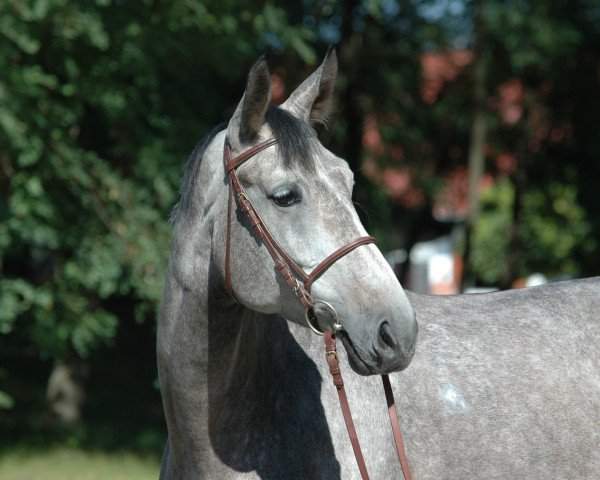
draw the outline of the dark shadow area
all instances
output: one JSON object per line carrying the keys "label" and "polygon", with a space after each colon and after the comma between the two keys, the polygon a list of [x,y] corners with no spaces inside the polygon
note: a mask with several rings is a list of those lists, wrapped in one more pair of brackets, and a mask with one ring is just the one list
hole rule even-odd
{"label": "dark shadow area", "polygon": [[[330,432],[320,398],[322,379],[313,361],[304,351],[291,334],[286,321],[278,316],[264,315],[238,309],[229,310],[230,316],[223,316],[216,304],[208,308],[213,314],[209,316],[209,375],[208,384],[209,406],[209,431],[212,447],[221,460],[236,471],[255,471],[263,479],[340,478],[340,466],[336,459]],[[210,303],[217,303],[218,295],[209,295]]]}
{"label": "dark shadow area", "polygon": [[21,350],[18,342],[11,342],[9,337],[0,337],[1,364],[12,373],[3,386],[13,394],[14,407],[8,411],[0,410],[0,448],[5,449],[21,445],[26,449],[42,449],[64,445],[70,447],[93,450],[112,451],[124,450],[161,459],[166,435],[161,399],[156,380],[155,329],[149,321],[138,323],[133,320],[130,304],[125,299],[111,301],[111,309],[118,312],[122,320],[118,332],[111,345],[101,347],[79,363],[84,366],[85,374],[81,380],[85,396],[81,413],[81,420],[71,425],[62,424],[50,413],[46,400],[46,386],[53,367],[52,361],[41,361],[33,351],[27,356],[27,349]]}

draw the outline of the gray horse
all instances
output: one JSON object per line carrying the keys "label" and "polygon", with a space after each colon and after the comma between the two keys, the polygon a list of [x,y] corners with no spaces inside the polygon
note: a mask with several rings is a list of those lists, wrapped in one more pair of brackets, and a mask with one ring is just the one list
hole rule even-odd
{"label": "gray horse", "polygon": [[[270,107],[270,80],[265,60],[259,60],[249,73],[246,92],[228,125],[216,128],[192,153],[184,177],[181,197],[173,216],[174,232],[168,273],[159,317],[157,350],[160,382],[169,435],[161,470],[161,479],[267,479],[360,478],[324,356],[322,340],[307,327],[300,302],[279,275],[265,247],[238,210],[231,225],[231,282],[236,301],[228,291],[225,280],[228,185],[222,154],[226,135],[234,156],[271,137],[278,141],[239,168],[238,176],[271,232],[299,266],[309,271],[334,250],[365,233],[351,202],[352,175],[346,163],[320,145],[312,127],[327,120],[337,68],[335,53],[330,50],[319,69],[306,79],[281,107]],[[346,387],[371,479],[401,478],[380,380],[375,374],[407,370],[392,377],[414,479],[600,478],[600,335],[597,318],[600,307],[600,278],[503,293],[468,296],[432,297],[404,293],[378,249],[372,244],[361,246],[337,262],[314,283],[312,297],[332,304],[342,322],[340,362],[345,369]],[[332,326],[329,314],[316,310],[321,329]],[[415,354],[417,332],[414,311],[420,320],[419,346]]]}

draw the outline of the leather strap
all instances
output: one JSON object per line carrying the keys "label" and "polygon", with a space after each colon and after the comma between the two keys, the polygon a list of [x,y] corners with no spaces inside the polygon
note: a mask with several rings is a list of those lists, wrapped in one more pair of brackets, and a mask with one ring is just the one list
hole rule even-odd
{"label": "leather strap", "polygon": [[338,396],[344,419],[357,463],[363,480],[369,480],[369,477],[364,458],[355,428],[345,390],[338,359],[336,345],[335,337],[331,331],[324,332],[324,338],[326,355],[326,359],[333,379],[333,383],[337,390]]}
{"label": "leather strap", "polygon": [[375,242],[375,238],[370,236],[365,236],[359,238],[348,244],[340,248],[331,254],[316,267],[313,270],[308,276],[308,278],[305,282],[305,286],[309,291],[314,281],[319,277],[331,266],[338,260],[358,247],[364,245]]}
{"label": "leather strap", "polygon": [[412,480],[412,477],[406,454],[400,427],[399,420],[395,404],[395,401],[388,375],[381,375],[384,387],[388,409],[388,413],[390,420],[395,443],[399,460],[405,480]]}
{"label": "leather strap", "polygon": [[231,247],[231,216],[233,196],[233,191],[230,185],[228,195],[228,211],[227,215],[228,219],[227,224],[227,230],[226,234],[227,238],[226,245],[225,276],[226,278],[226,287],[229,293],[234,299],[235,301],[239,303],[239,301],[235,295],[232,287],[230,267]]}
{"label": "leather strap", "polygon": [[230,150],[228,147],[227,138],[226,141],[226,149],[229,150],[228,155],[226,152],[226,169],[227,173],[238,168],[242,164],[249,159],[264,149],[277,143],[277,139],[273,138],[266,141],[262,142],[247,150],[242,153],[233,159],[231,159]]}
{"label": "leather strap", "polygon": [[[343,415],[356,460],[363,480],[369,480],[367,469],[355,428],[350,409],[338,360],[335,337],[334,333],[330,331],[325,331],[324,336],[326,358],[333,381],[334,386],[336,387]],[[412,480],[410,469],[406,455],[393,393],[388,375],[381,375],[383,383],[388,407],[388,411],[397,452],[405,480]]]}

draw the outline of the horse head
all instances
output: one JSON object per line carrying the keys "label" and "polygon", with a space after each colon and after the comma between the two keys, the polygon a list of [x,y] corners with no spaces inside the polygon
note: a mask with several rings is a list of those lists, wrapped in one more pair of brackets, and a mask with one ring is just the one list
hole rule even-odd
{"label": "horse head", "polygon": [[[369,239],[352,203],[353,174],[346,162],[325,148],[319,140],[314,127],[326,123],[331,110],[337,67],[335,50],[330,49],[320,67],[301,84],[280,107],[272,107],[270,74],[264,58],[259,59],[250,70],[244,94],[226,129],[225,151],[230,163],[258,145],[251,158],[234,168],[235,180],[228,176],[227,160],[221,198],[232,211],[231,182],[239,182],[236,214],[222,215],[215,226],[216,231],[228,233],[226,238],[219,234],[221,247],[216,261],[223,284],[230,284],[231,294],[240,303],[253,310],[268,314],[279,314],[290,321],[305,325],[307,320],[316,331],[337,327],[352,368],[363,375],[403,370],[412,360],[417,334],[415,315],[400,284],[378,248],[367,240],[326,265],[320,263],[342,246],[350,244],[357,239]],[[310,295],[300,302],[298,293],[310,272],[320,273],[309,282]],[[274,264],[273,258],[286,258],[297,270],[281,276],[282,266]],[[257,230],[256,222],[260,222],[269,233],[272,243]],[[281,251],[275,255],[266,248],[271,243],[277,244]],[[305,313],[309,296],[313,303],[309,318]]]}

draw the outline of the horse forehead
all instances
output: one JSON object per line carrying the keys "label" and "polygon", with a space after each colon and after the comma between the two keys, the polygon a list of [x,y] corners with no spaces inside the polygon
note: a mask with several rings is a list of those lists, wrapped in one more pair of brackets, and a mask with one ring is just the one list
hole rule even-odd
{"label": "horse forehead", "polygon": [[336,189],[347,186],[352,186],[354,180],[354,176],[346,161],[338,157],[320,144],[319,144],[313,159],[314,165],[314,177],[319,180],[324,184],[330,185]]}
{"label": "horse forehead", "polygon": [[254,158],[247,161],[239,167],[238,174],[243,180],[253,184],[258,184],[290,177],[296,169],[292,168],[286,168],[282,159],[277,150],[273,148],[269,148],[257,154]]}
{"label": "horse forehead", "polygon": [[312,184],[322,188],[318,190],[328,190],[328,185],[336,191],[345,189],[344,187],[353,183],[353,174],[345,161],[327,150],[320,144],[315,150],[314,158],[306,159],[306,163],[298,162],[286,163],[278,148],[268,148],[260,152],[254,157],[241,166],[238,172],[243,179],[252,183],[264,182],[271,180],[276,181],[280,179],[293,177],[305,180],[308,185]]}
{"label": "horse forehead", "polygon": [[327,178],[336,181],[353,184],[354,180],[354,175],[347,162],[344,160],[330,153],[326,158],[322,159],[323,169],[326,173]]}

